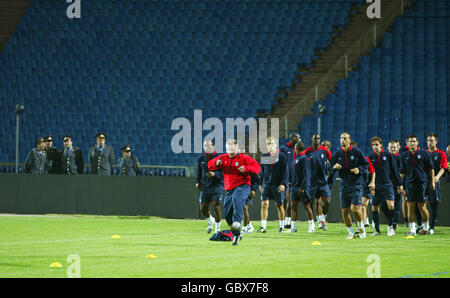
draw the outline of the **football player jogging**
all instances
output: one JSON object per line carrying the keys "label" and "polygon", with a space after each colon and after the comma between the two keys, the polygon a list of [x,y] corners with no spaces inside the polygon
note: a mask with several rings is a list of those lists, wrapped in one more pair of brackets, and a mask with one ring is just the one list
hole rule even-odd
{"label": "football player jogging", "polygon": [[372,236],[380,235],[379,220],[379,207],[382,203],[382,210],[388,220],[388,224],[387,235],[392,237],[395,233],[393,226],[394,208],[395,201],[394,186],[398,194],[403,192],[402,182],[396,162],[391,154],[383,151],[383,144],[381,138],[377,137],[373,137],[371,140],[371,144],[373,151],[369,158],[375,170],[375,190],[372,202],[372,210],[375,227],[375,231]]}
{"label": "football player jogging", "polygon": [[[375,171],[371,162],[367,156],[364,158],[366,158],[369,164],[368,168],[368,172],[364,171],[362,173],[364,184],[362,197],[361,212],[362,219],[365,227],[369,226],[368,211],[368,206],[372,199],[372,196],[374,192],[375,184]],[[351,141],[351,146],[357,148],[358,146],[357,141]]]}
{"label": "football player jogging", "polygon": [[[402,208],[402,196],[404,196],[404,191],[400,193],[398,191],[394,191],[395,198],[394,209],[393,224],[394,232],[397,228],[397,226],[399,221]],[[399,146],[396,140],[391,140],[388,145],[388,150],[392,155],[397,165],[397,168],[400,169],[400,157],[398,152]]]}
{"label": "football player jogging", "polygon": [[261,182],[262,186],[261,193],[261,228],[257,231],[264,233],[267,231],[267,223],[269,204],[269,200],[275,201],[277,207],[279,222],[279,232],[284,231],[285,221],[285,212],[284,208],[285,194],[285,190],[289,182],[289,166],[286,155],[278,150],[278,140],[270,136],[267,140],[267,147],[268,153],[264,154],[261,159]]}
{"label": "football player jogging", "polygon": [[[300,142],[301,138],[299,134],[295,132],[291,132],[289,136],[289,142],[284,145],[280,147],[280,151],[286,155],[289,167],[289,185],[292,181],[292,174],[296,157],[295,148],[296,143]],[[284,202],[284,207],[286,216],[285,219],[285,228],[291,228],[291,206],[289,198],[290,196],[290,192],[289,187],[286,187],[285,194],[285,198],[288,198]]]}
{"label": "football player jogging", "polygon": [[243,226],[242,230],[243,234],[249,234],[253,232],[254,228],[252,224],[251,224],[249,212],[249,207],[252,206],[253,200],[256,196],[256,192],[260,186],[260,182],[259,175],[257,175],[251,174],[251,191],[249,196],[244,207],[243,222]]}
{"label": "football player jogging", "polygon": [[208,161],[208,170],[213,171],[222,170],[224,177],[225,198],[224,199],[224,211],[226,221],[233,233],[233,241],[232,245],[237,246],[242,238],[241,229],[241,225],[243,212],[247,199],[250,194],[251,178],[250,174],[258,175],[261,169],[259,163],[248,155],[239,153],[238,145],[236,139],[229,139],[226,143],[226,153],[218,156]]}
{"label": "football player jogging", "polygon": [[311,188],[310,192],[312,199],[317,198],[317,205],[316,209],[317,213],[318,228],[322,228],[323,230],[327,230],[327,224],[325,219],[328,211],[331,199],[331,192],[328,183],[327,172],[329,165],[329,161],[332,155],[328,148],[321,145],[320,146],[321,138],[319,134],[314,134],[312,137],[312,145],[305,150],[304,152],[310,160],[311,168]]}
{"label": "football player jogging", "polygon": [[424,227],[420,234],[426,234],[429,229],[429,214],[426,205],[427,197],[426,199],[427,179],[427,171],[428,169],[431,179],[431,189],[435,191],[434,166],[429,153],[423,150],[418,148],[418,139],[416,135],[412,135],[407,138],[408,150],[401,154],[401,166],[400,170],[402,178],[405,182],[407,207],[410,232],[407,233],[407,236],[416,236],[416,218],[415,209],[417,204],[422,217],[422,221],[424,222]]}
{"label": "football player jogging", "polygon": [[[361,210],[362,194],[364,183],[362,172],[367,170],[368,166],[368,162],[364,155],[359,149],[350,146],[351,138],[350,134],[343,132],[340,137],[341,149],[335,152],[331,159],[331,165],[333,169],[338,171],[341,180],[340,187],[340,202],[343,219],[348,231],[347,239],[352,239],[358,236],[361,238],[365,238],[366,234],[362,220]],[[358,232],[354,233],[351,216],[350,215],[350,210],[351,210],[357,223]]]}
{"label": "football player jogging", "polygon": [[362,218],[365,227],[369,226],[368,207],[369,203],[373,199],[373,195],[375,187],[375,169],[374,169],[372,164],[368,157],[365,158],[369,161],[368,172],[363,172],[364,186],[363,190],[361,210]]}
{"label": "football player jogging", "polygon": [[298,142],[295,147],[297,157],[295,161],[295,165],[293,174],[292,189],[290,193],[290,198],[292,206],[292,228],[286,232],[292,233],[293,232],[297,232],[297,224],[296,222],[298,213],[298,205],[301,201],[305,209],[308,220],[309,226],[308,232],[312,234],[315,230],[314,219],[313,220],[312,201],[313,198],[310,194],[311,168],[310,160],[304,152],[305,146],[303,142]]}
{"label": "football player jogging", "polygon": [[434,165],[434,168],[437,173],[434,178],[435,185],[435,189],[428,189],[429,194],[430,212],[430,227],[429,234],[434,234],[434,229],[437,222],[438,216],[438,206],[441,201],[440,186],[440,179],[448,169],[447,161],[447,157],[444,151],[437,148],[438,136],[435,134],[431,134],[427,136],[427,142],[428,148],[427,152],[431,154],[432,161]]}
{"label": "football player jogging", "polygon": [[[214,149],[214,146],[211,140],[206,140],[203,144],[203,146],[205,153],[198,158],[198,166],[195,186],[200,192],[199,203],[200,201],[200,213],[207,219],[208,223],[206,231],[210,234],[215,224],[215,232],[220,231],[221,219],[221,203],[223,192],[223,175],[221,170],[211,171],[208,168],[208,161],[218,156]],[[211,202],[213,203],[214,217],[211,214],[209,208]]]}

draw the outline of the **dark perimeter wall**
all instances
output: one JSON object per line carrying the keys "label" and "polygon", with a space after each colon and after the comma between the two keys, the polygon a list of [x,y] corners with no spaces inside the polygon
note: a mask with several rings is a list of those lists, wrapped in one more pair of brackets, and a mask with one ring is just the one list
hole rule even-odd
{"label": "dark perimeter wall", "polygon": [[[94,176],[85,175],[81,176],[50,175],[46,176],[32,175],[0,174],[0,181],[0,213],[35,214],[46,214],[50,213],[65,214],[127,215],[143,215],[173,218],[201,218],[199,211],[199,193],[194,187],[195,179],[182,177],[144,177]],[[450,226],[450,183],[443,180],[441,186],[442,202],[439,208],[439,225],[445,225]],[[327,219],[330,222],[342,222],[338,193],[338,181],[333,187],[331,206]],[[260,196],[259,191],[250,210],[251,219],[258,227],[260,219]],[[278,219],[275,204],[271,200],[269,211],[269,220]],[[299,206],[300,221],[306,220],[304,208]]]}

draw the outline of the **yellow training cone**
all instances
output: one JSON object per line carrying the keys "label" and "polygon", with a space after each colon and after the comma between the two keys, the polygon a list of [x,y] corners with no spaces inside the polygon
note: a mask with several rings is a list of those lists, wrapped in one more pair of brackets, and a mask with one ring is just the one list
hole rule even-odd
{"label": "yellow training cone", "polygon": [[62,268],[62,265],[58,262],[54,262],[48,267],[53,268]]}
{"label": "yellow training cone", "polygon": [[110,238],[115,239],[120,239],[121,238],[120,235],[114,234],[116,235],[114,235]]}
{"label": "yellow training cone", "polygon": [[323,245],[318,241],[314,241],[313,240],[312,245],[318,246]]}
{"label": "yellow training cone", "polygon": [[158,258],[153,254],[148,254],[144,257],[147,258]]}
{"label": "yellow training cone", "polygon": [[407,236],[406,235],[405,239],[414,239],[415,237],[411,235]]}

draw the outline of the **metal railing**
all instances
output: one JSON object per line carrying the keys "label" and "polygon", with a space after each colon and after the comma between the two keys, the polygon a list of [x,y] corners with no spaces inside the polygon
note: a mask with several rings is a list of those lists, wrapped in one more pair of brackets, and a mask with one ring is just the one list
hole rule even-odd
{"label": "metal railing", "polygon": [[[154,165],[140,165],[141,172],[141,176],[161,176],[184,177],[194,177],[196,172],[196,167],[190,166],[176,166]],[[13,162],[5,162],[0,164],[0,173],[15,173],[15,168],[16,164]],[[119,175],[119,169],[118,165],[113,165],[112,168],[113,175]],[[89,174],[90,170],[90,165],[86,163],[84,170],[84,174]],[[24,163],[19,163],[19,174],[23,174]]]}

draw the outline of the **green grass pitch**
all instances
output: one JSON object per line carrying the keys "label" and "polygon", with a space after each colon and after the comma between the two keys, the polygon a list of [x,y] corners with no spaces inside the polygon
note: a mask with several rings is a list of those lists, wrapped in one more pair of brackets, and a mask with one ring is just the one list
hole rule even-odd
{"label": "green grass pitch", "polygon": [[[328,231],[318,230],[312,234],[307,233],[307,222],[300,222],[298,234],[277,233],[277,221],[269,222],[267,234],[253,233],[245,236],[239,246],[232,246],[230,242],[209,241],[210,234],[206,234],[206,220],[180,220],[155,218],[104,216],[0,216],[0,277],[67,277],[67,270],[71,264],[66,258],[74,253],[80,257],[80,277],[117,277],[238,278],[367,277],[368,268],[374,261],[368,261],[368,255],[376,254],[379,258],[381,277],[450,277],[450,227],[437,227],[435,235],[418,236],[413,239],[405,239],[406,227],[399,227],[395,236],[386,237],[386,227],[382,226],[383,236],[370,237],[371,228],[367,229],[368,235],[366,239],[345,240],[347,232],[343,223],[329,224]],[[60,262],[62,268],[48,268],[52,262]],[[111,239],[114,234],[120,235],[120,239]],[[311,245],[315,241],[321,242],[321,246]],[[157,258],[145,258],[151,253]],[[259,228],[259,222],[254,221],[255,228]],[[223,220],[222,229],[228,229]]]}

